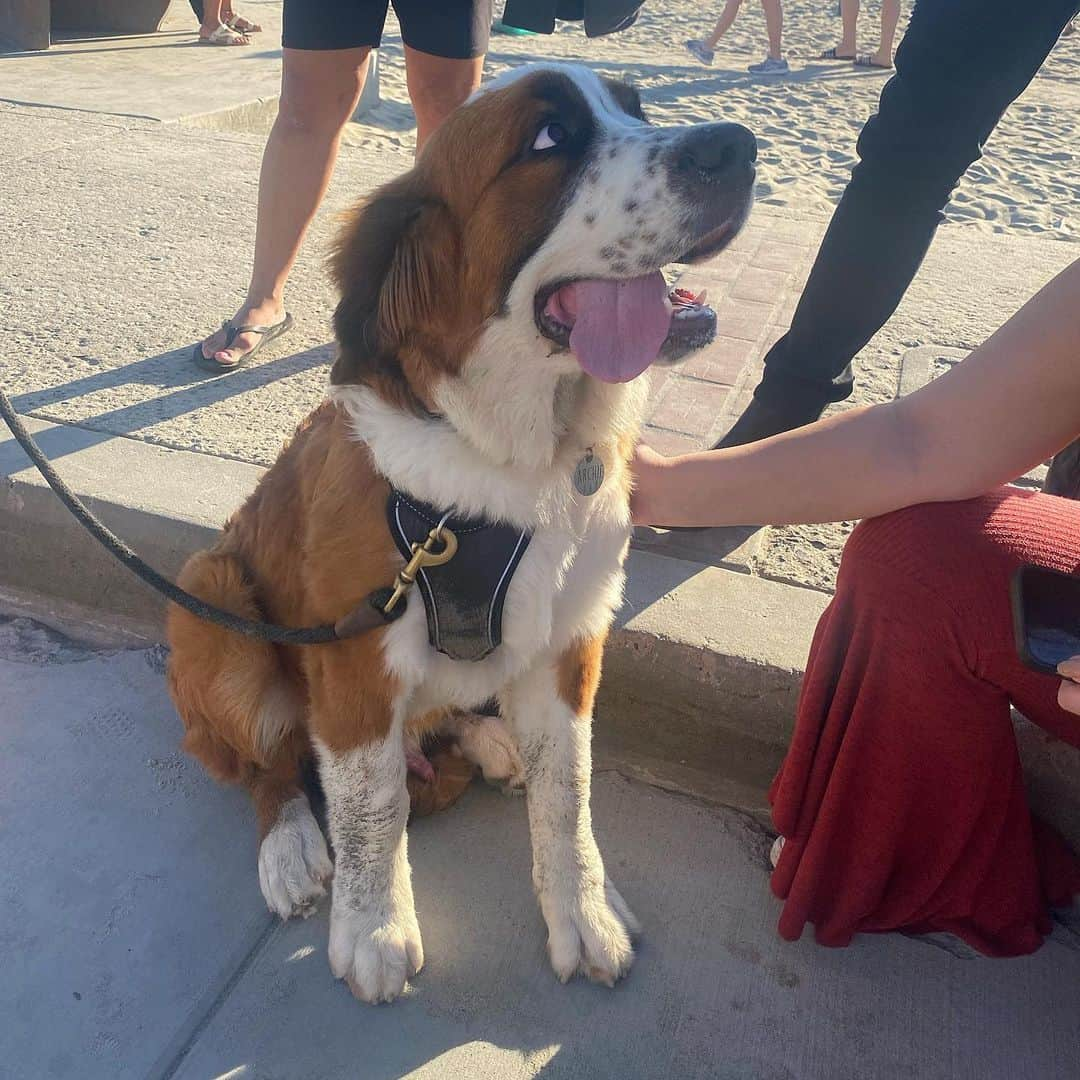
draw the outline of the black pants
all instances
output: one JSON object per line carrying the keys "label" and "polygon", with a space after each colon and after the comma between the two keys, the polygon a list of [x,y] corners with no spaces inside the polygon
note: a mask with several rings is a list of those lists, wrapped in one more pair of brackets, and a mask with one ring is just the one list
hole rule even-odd
{"label": "black pants", "polygon": [[785,411],[810,412],[850,395],[853,383],[850,361],[894,312],[926,253],[952,191],[962,174],[981,154],[983,145],[1007,107],[1031,81],[1077,8],[1077,0],[917,0],[908,29],[895,55],[896,72],[883,89],[877,113],[865,124],[856,148],[860,159],[830,223],[789,330],[769,351],[756,397]]}

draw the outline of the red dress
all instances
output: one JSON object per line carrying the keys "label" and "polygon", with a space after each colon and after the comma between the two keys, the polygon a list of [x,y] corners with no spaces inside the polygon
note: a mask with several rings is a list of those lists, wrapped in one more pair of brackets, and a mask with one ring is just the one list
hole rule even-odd
{"label": "red dress", "polygon": [[815,632],[791,747],[770,792],[775,826],[787,839],[771,882],[774,893],[785,901],[778,932],[796,940],[810,922],[821,945],[846,946],[858,931],[951,932],[990,956],[1011,956],[1033,952],[1052,927],[1048,907],[1067,905],[1080,890],[1080,863],[1059,837],[1028,810],[1009,704],[1058,738],[1080,747],[1080,718],[1056,705],[1059,680],[1024,669],[1014,651],[1009,598],[1010,574],[1023,561],[1080,574],[1080,502],[1006,488],[972,501],[914,507],[860,524],[845,548],[835,596]]}

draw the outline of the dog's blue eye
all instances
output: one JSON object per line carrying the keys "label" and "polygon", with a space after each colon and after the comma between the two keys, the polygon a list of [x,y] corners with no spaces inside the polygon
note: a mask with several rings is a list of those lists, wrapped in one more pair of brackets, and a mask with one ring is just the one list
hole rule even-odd
{"label": "dog's blue eye", "polygon": [[558,123],[551,123],[546,125],[540,130],[535,139],[532,148],[537,151],[549,150],[566,140],[567,134],[566,130]]}

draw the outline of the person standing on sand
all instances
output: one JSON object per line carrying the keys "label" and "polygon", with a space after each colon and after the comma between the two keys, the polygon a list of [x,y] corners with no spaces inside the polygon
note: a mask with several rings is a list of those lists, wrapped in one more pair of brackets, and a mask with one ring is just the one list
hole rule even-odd
{"label": "person standing on sand", "polygon": [[[766,354],[764,375],[750,404],[718,446],[729,447],[749,443],[814,422],[830,403],[846,399],[853,391],[852,359],[892,315],[918,269],[943,217],[942,211],[960,177],[977,158],[1006,108],[1024,91],[1078,9],[1077,0],[1032,0],[1019,18],[1013,0],[918,0],[895,58],[896,73],[883,88],[877,112],[863,128],[856,147],[860,158],[833,216],[788,330]],[[1060,493],[1076,487],[1080,477],[1080,457],[1075,451],[1059,453],[1047,479],[1046,491]]]}
{"label": "person standing on sand", "polygon": [[[768,55],[762,62],[748,66],[751,74],[786,74],[789,70],[789,66],[781,51],[783,14],[781,0],[761,0],[766,22],[769,45]],[[743,0],[728,0],[711,34],[703,39],[694,39],[686,42],[685,47],[697,60],[710,66],[714,59],[714,50],[719,40],[734,22]]]}
{"label": "person standing on sand", "polygon": [[[234,316],[192,349],[192,360],[205,370],[223,374],[241,367],[262,345],[288,331],[293,322],[283,303],[285,286],[306,233],[330,181],[343,129],[353,112],[364,85],[371,52],[380,42],[389,0],[284,0],[282,87],[278,113],[263,155],[259,189],[254,261],[246,298]],[[403,39],[408,89],[417,120],[417,151],[449,114],[479,86],[492,18],[492,0],[393,0]]]}
{"label": "person standing on sand", "polygon": [[860,9],[860,0],[840,0],[840,9],[842,24],[842,37],[839,45],[820,54],[821,60],[852,61],[856,66],[889,70],[893,68],[893,42],[900,12],[900,0],[882,0],[881,13],[881,29],[878,49],[873,54],[857,54],[857,22]]}

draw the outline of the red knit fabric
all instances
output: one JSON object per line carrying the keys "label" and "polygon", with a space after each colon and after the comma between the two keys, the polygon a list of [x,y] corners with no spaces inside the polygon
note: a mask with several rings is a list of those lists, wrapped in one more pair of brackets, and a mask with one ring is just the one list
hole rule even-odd
{"label": "red knit fabric", "polygon": [[834,598],[815,632],[791,747],[770,793],[776,827],[787,839],[771,882],[774,893],[785,901],[778,932],[794,941],[810,922],[821,945],[845,946],[858,931],[952,932],[989,956],[1031,953],[1051,929],[1048,907],[1067,904],[1080,890],[1080,863],[1051,829],[1033,819],[1028,809],[1009,710],[1010,703],[1055,736],[1080,747],[1080,719],[1055,703],[1059,680],[1024,669],[1014,651],[1009,599],[1009,576],[1023,562],[1080,573],[1080,503],[1009,488],[962,503],[918,506],[860,524],[846,545]]}

